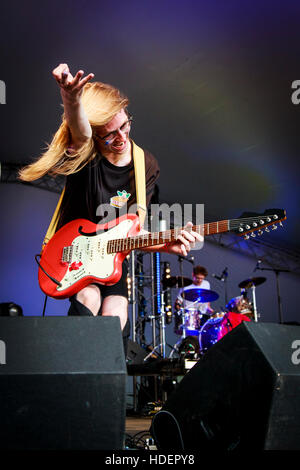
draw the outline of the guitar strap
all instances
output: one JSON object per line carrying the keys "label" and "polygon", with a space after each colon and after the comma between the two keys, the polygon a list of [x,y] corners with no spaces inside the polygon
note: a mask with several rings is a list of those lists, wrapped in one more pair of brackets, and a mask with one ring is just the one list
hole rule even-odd
{"label": "guitar strap", "polygon": [[50,239],[51,239],[55,232],[58,221],[60,208],[63,198],[65,191],[65,187],[64,187],[61,194],[55,210],[54,212],[49,226],[43,241],[42,247],[42,251]]}
{"label": "guitar strap", "polygon": [[133,148],[133,155],[135,176],[136,196],[137,206],[137,210],[140,222],[140,230],[143,227],[147,211],[146,198],[146,188],[145,165],[145,160],[144,151],[131,140]]}
{"label": "guitar strap", "polygon": [[[134,166],[136,191],[137,209],[140,221],[140,228],[143,227],[147,210],[146,205],[146,192],[145,169],[145,162],[144,151],[131,140],[132,146]],[[62,202],[65,191],[65,186],[61,194],[44,239],[42,247],[42,252],[47,242],[51,239],[55,232],[59,218],[60,207]]]}

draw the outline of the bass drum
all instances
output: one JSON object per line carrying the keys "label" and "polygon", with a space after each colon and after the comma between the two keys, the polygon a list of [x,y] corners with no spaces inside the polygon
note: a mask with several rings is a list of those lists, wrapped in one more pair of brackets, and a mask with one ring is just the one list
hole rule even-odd
{"label": "bass drum", "polygon": [[240,324],[244,321],[251,321],[246,315],[240,314],[233,312],[221,312],[216,314],[209,318],[200,330],[199,339],[200,352],[203,354],[211,347],[234,328]]}

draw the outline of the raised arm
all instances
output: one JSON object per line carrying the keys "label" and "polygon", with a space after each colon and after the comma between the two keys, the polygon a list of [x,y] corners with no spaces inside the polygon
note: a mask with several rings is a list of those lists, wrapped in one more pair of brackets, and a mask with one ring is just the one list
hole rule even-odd
{"label": "raised arm", "polygon": [[74,150],[79,148],[88,140],[92,137],[92,130],[82,105],[81,98],[84,85],[95,76],[91,73],[84,77],[84,72],[80,69],[76,74],[74,78],[70,72],[67,64],[61,64],[54,69],[52,73],[60,88],[63,102],[66,120],[70,129],[71,135],[71,140],[70,144]]}

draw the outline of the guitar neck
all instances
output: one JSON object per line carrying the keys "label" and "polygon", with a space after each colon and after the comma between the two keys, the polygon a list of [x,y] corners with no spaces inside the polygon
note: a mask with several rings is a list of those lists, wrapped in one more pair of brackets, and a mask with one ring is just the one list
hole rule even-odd
{"label": "guitar neck", "polygon": [[[183,228],[177,228],[161,232],[150,232],[145,234],[132,237],[110,240],[108,243],[108,253],[127,252],[132,250],[154,246],[172,242],[177,240]],[[189,232],[194,231],[204,236],[216,234],[229,231],[229,220],[220,221],[198,225],[183,229]]]}

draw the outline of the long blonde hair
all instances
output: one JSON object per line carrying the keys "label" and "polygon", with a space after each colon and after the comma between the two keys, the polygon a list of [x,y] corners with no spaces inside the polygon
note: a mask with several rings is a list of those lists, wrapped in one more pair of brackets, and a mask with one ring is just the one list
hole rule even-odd
{"label": "long blonde hair", "polygon": [[[19,174],[19,178],[24,181],[33,181],[42,177],[48,173],[52,175],[68,175],[77,172],[96,156],[97,152],[93,137],[85,143],[75,152],[69,152],[68,148],[70,145],[71,133],[63,113],[62,118],[62,122],[47,149],[36,161],[20,170]],[[99,82],[94,82],[85,84],[81,99],[84,110],[92,128],[94,135],[95,128],[106,124],[120,111],[128,106],[129,102],[128,98],[113,86]]]}

